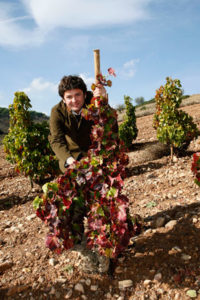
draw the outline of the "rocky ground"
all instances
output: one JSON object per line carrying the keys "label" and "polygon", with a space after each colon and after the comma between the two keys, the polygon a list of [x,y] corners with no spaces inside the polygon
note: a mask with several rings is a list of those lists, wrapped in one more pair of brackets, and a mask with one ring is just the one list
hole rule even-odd
{"label": "rocky ground", "polygon": [[[137,238],[132,240],[129,247],[115,263],[113,276],[86,273],[81,270],[81,257],[78,251],[69,251],[59,255],[53,253],[45,247],[44,242],[48,229],[42,221],[36,217],[31,201],[40,193],[40,188],[36,184],[31,191],[28,179],[15,173],[13,167],[5,159],[2,146],[0,150],[0,226],[1,230],[0,243],[0,299],[82,299],[144,300],[167,299],[200,299],[200,188],[194,184],[194,179],[191,169],[192,154],[200,150],[200,140],[192,142],[187,152],[170,163],[168,150],[157,142],[155,132],[152,127],[152,115],[137,118],[137,125],[139,133],[132,150],[129,154],[130,160],[128,168],[128,176],[125,182],[124,192],[130,198],[130,210],[132,214],[136,213],[144,218],[144,230]],[[200,129],[200,104],[195,104],[184,108],[194,119]]]}

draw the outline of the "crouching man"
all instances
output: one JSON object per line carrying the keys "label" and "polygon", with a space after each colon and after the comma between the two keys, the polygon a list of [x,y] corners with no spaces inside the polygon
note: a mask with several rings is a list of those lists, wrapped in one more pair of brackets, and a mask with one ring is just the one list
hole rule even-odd
{"label": "crouching man", "polygon": [[[86,84],[84,82],[81,77],[69,75],[71,76],[64,76],[61,80],[58,87],[58,92],[61,98],[60,102],[52,108],[50,119],[50,132],[49,139],[51,147],[59,161],[59,166],[62,173],[64,173],[67,167],[75,161],[87,156],[87,152],[91,144],[90,136],[93,123],[82,117],[81,112],[82,108],[89,104],[93,96],[97,97],[101,96],[106,97],[106,89],[100,84],[98,84],[93,93],[87,90]],[[103,256],[100,256],[97,252],[86,249],[86,242],[84,234],[81,245],[75,246],[73,250],[79,251],[83,260],[82,269],[87,272],[107,272],[109,267],[109,259]],[[76,214],[73,217],[80,220],[83,217]]]}

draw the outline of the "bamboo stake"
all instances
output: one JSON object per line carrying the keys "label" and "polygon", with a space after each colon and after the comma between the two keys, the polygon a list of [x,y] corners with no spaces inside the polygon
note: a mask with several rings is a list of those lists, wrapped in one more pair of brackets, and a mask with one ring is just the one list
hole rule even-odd
{"label": "bamboo stake", "polygon": [[95,81],[96,85],[98,83],[97,76],[99,73],[100,75],[100,51],[99,49],[95,49],[94,51],[93,49],[94,55],[94,63],[95,77]]}

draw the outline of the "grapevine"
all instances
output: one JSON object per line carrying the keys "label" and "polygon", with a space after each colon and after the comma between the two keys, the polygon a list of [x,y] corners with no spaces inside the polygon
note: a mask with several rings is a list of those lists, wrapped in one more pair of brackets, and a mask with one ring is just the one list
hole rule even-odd
{"label": "grapevine", "polygon": [[124,122],[119,126],[119,135],[120,139],[124,141],[125,145],[128,149],[132,146],[132,141],[137,138],[138,130],[136,124],[135,108],[132,104],[131,101],[133,100],[128,96],[124,96],[124,98],[126,109],[126,113]]}
{"label": "grapevine", "polygon": [[59,173],[59,169],[57,160],[51,149],[48,141],[49,127],[46,122],[35,124],[31,119],[29,110],[31,107],[30,100],[24,92],[16,92],[13,103],[9,106],[10,122],[9,133],[5,137],[3,141],[6,158],[9,162],[15,165],[16,172],[21,173],[30,178],[31,186],[33,186],[33,181],[42,184],[45,180],[53,177]]}
{"label": "grapevine", "polygon": [[156,111],[153,122],[153,126],[157,131],[157,137],[159,141],[170,146],[171,154],[171,158],[172,160],[174,150],[179,151],[187,149],[190,143],[193,139],[198,137],[199,131],[196,125],[193,121],[193,118],[183,111],[179,109],[182,99],[182,92],[180,80],[177,79],[173,80],[167,76],[165,85],[160,87],[156,92],[155,101],[156,99]]}
{"label": "grapevine", "polygon": [[[46,239],[46,245],[52,250],[59,253],[64,249],[70,249],[76,244],[81,242],[84,233],[87,239],[87,246],[91,249],[98,250],[100,254],[111,258],[116,258],[127,246],[131,237],[138,233],[141,227],[137,216],[131,217],[129,213],[129,201],[127,197],[122,194],[123,180],[125,177],[125,167],[128,163],[128,156],[125,154],[123,146],[119,139],[118,135],[117,116],[116,111],[109,106],[107,98],[101,97],[93,98],[87,108],[82,110],[82,116],[88,120],[92,120],[94,124],[92,129],[91,138],[92,143],[87,156],[69,166],[64,175],[60,176],[56,182],[48,183],[43,187],[44,192],[42,197],[36,197],[34,201],[34,205],[37,215],[49,225],[50,231]],[[98,77],[100,83],[104,85],[111,86],[111,81],[107,81],[100,73]],[[84,217],[87,217],[87,228],[84,227]]]}

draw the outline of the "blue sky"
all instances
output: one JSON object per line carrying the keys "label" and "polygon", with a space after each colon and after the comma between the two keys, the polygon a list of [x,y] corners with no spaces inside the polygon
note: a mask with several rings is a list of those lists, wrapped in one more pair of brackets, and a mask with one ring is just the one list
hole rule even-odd
{"label": "blue sky", "polygon": [[180,79],[185,94],[196,94],[200,92],[200,0],[60,0],[9,0],[0,2],[0,107],[7,107],[13,101],[14,91],[25,91],[31,100],[32,109],[49,115],[51,109],[60,99],[57,93],[57,87],[60,80],[64,75],[74,74],[82,76],[89,88],[94,79],[93,49],[100,49],[101,59],[101,70],[104,75],[107,71],[110,66],[115,69],[117,77],[112,79],[113,87],[108,89],[110,105],[114,107],[123,103],[123,95],[128,95],[134,99],[141,96],[148,100],[154,97],[155,91],[160,85],[165,83],[165,78],[169,76]]}

